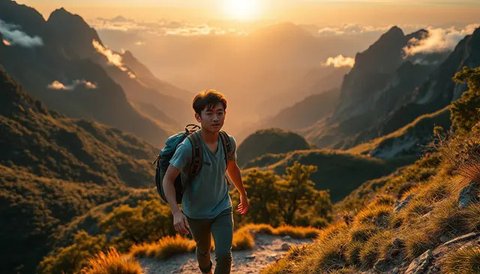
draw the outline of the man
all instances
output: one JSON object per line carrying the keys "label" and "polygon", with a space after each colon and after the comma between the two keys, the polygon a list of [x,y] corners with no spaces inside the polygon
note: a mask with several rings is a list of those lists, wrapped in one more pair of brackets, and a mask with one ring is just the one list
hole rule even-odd
{"label": "man", "polygon": [[241,179],[240,170],[236,161],[236,143],[234,137],[229,137],[235,152],[230,154],[226,163],[224,149],[219,133],[225,121],[227,102],[223,94],[214,90],[205,90],[196,95],[193,101],[193,106],[196,120],[201,124],[200,136],[202,151],[202,166],[199,173],[190,182],[185,188],[182,200],[182,210],[176,205],[174,182],[179,173],[187,174],[192,158],[192,145],[188,137],[179,145],[164,176],[163,185],[166,196],[173,215],[175,230],[186,235],[191,231],[196,244],[196,254],[200,270],[204,273],[212,273],[212,263],[210,259],[211,235],[213,235],[215,246],[216,263],[215,274],[230,273],[232,260],[231,252],[233,233],[233,219],[232,204],[225,176],[226,171],[240,194],[240,202],[236,211],[243,215],[247,213],[249,206],[248,198]]}

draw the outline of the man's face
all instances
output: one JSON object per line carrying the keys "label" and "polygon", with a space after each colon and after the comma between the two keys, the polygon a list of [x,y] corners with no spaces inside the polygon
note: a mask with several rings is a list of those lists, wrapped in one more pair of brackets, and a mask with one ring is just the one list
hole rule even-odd
{"label": "man's face", "polygon": [[195,114],[197,121],[201,123],[202,129],[212,132],[216,132],[220,131],[223,126],[225,118],[226,113],[222,103],[219,102],[214,106],[210,108],[206,107],[205,109],[201,111],[201,115]]}

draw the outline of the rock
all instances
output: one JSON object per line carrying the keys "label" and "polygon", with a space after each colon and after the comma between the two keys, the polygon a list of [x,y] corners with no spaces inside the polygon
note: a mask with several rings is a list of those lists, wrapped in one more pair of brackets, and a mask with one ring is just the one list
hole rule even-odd
{"label": "rock", "polygon": [[249,255],[245,257],[246,259],[251,260],[255,259],[256,256],[254,255]]}
{"label": "rock", "polygon": [[277,254],[273,255],[270,255],[266,258],[270,261],[276,261],[279,257],[279,255]]}
{"label": "rock", "polygon": [[479,201],[480,187],[480,183],[475,182],[477,181],[472,181],[465,187],[460,191],[460,194],[458,200],[458,206],[460,209],[464,208],[473,203]]}
{"label": "rock", "polygon": [[447,242],[449,239],[447,236],[443,235],[440,237],[440,241],[443,242]]}
{"label": "rock", "polygon": [[291,246],[287,243],[283,243],[281,247],[281,250],[286,251],[288,251],[289,250]]}
{"label": "rock", "polygon": [[397,203],[396,204],[394,210],[395,213],[399,212],[399,211],[407,205],[413,197],[413,195],[411,194],[406,197],[406,198],[401,201]]}
{"label": "rock", "polygon": [[457,242],[466,241],[478,237],[476,236],[480,236],[480,233],[476,233],[472,232],[458,237],[451,240],[443,244],[444,246],[452,244]]}
{"label": "rock", "polygon": [[291,238],[291,236],[287,235],[281,238],[284,240],[290,240]]}
{"label": "rock", "polygon": [[428,266],[432,258],[432,251],[429,249],[421,255],[412,261],[407,269],[404,274],[420,274],[424,272]]}

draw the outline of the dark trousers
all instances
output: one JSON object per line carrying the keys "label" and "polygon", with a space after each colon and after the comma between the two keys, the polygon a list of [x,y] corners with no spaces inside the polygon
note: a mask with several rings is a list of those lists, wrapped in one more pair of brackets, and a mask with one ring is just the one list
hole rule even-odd
{"label": "dark trousers", "polygon": [[232,246],[233,230],[233,217],[232,208],[229,209],[222,211],[219,215],[212,219],[192,219],[187,217],[190,228],[196,243],[196,254],[200,269],[203,273],[207,273],[211,270],[212,264],[210,259],[211,237],[213,235],[215,246],[216,266],[214,274],[227,274],[231,272],[232,254],[231,250]]}

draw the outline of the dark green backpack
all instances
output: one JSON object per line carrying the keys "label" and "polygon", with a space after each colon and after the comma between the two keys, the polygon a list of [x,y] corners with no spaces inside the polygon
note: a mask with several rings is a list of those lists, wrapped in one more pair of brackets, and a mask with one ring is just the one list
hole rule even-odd
{"label": "dark green backpack", "polygon": [[[186,178],[180,175],[176,179],[174,185],[176,192],[176,201],[179,205],[182,200],[184,189],[189,182],[199,173],[202,166],[202,152],[201,137],[199,132],[200,126],[193,124],[189,124],[185,127],[185,131],[172,135],[166,140],[165,145],[160,151],[156,159],[153,163],[156,167],[155,180],[157,190],[162,200],[168,204],[164,191],[162,182],[167,169],[170,164],[169,161],[173,156],[179,144],[183,142],[187,137],[192,145],[192,160],[188,169],[188,173]],[[225,154],[225,162],[234,151],[233,145],[228,135],[224,130],[219,132]]]}

